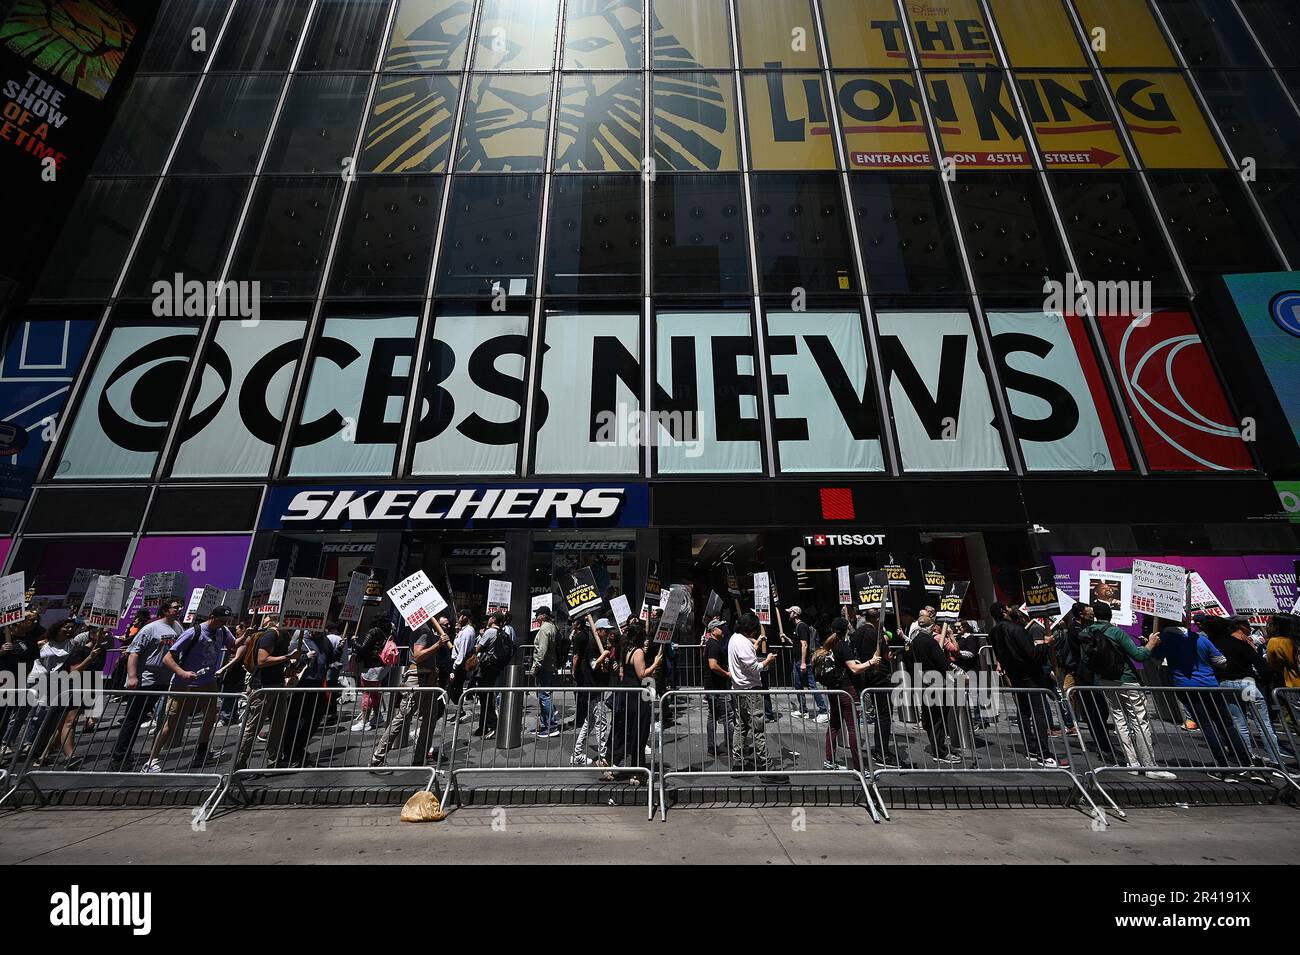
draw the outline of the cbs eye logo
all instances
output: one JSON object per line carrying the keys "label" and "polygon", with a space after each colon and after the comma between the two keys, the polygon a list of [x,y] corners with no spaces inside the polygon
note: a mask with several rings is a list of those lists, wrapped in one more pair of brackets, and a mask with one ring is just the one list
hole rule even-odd
{"label": "cbs eye logo", "polygon": [[1279,293],[1269,302],[1269,314],[1272,319],[1282,330],[1295,337],[1300,337],[1300,291],[1291,290]]}

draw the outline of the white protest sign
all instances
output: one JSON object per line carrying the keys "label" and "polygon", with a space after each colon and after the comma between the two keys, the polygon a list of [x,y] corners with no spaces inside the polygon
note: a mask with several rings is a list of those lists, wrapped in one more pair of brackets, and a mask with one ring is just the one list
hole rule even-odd
{"label": "white protest sign", "polygon": [[1132,567],[1132,606],[1134,611],[1179,622],[1185,616],[1187,577],[1186,569],[1180,566],[1135,558]]}
{"label": "white protest sign", "polygon": [[770,624],[770,589],[768,572],[755,572],[753,576],[754,582],[754,596],[755,612],[760,622],[765,625]]}
{"label": "white protest sign", "polygon": [[281,579],[274,579],[271,588],[264,603],[257,610],[257,614],[278,614],[282,605],[285,586],[285,581]]}
{"label": "white protest sign", "polygon": [[274,559],[258,561],[257,568],[251,588],[250,599],[250,609],[256,613],[265,613],[261,608],[267,604],[278,567],[278,560]]}
{"label": "white protest sign", "polygon": [[497,611],[509,612],[512,592],[512,582],[500,580],[490,580],[488,583],[486,613],[490,614]]}
{"label": "white protest sign", "polygon": [[25,588],[24,575],[21,571],[0,578],[0,626],[5,626],[19,622],[24,617],[24,606]]}
{"label": "white protest sign", "polygon": [[615,622],[619,630],[622,631],[631,616],[630,604],[625,594],[620,594],[611,599],[610,606],[615,618]]}
{"label": "white protest sign", "polygon": [[333,592],[334,580],[302,577],[288,578],[284,588],[281,612],[282,623],[285,628],[320,629],[324,627]]}
{"label": "white protest sign", "polygon": [[387,591],[388,595],[410,628],[415,629],[425,624],[448,605],[446,601],[422,570],[416,572]]}
{"label": "white protest sign", "polygon": [[1242,580],[1225,580],[1224,584],[1229,601],[1235,614],[1247,617],[1253,626],[1266,624],[1270,616],[1279,611],[1271,583],[1262,577]]}
{"label": "white protest sign", "polygon": [[1097,601],[1105,602],[1112,608],[1112,623],[1117,626],[1131,626],[1134,622],[1134,615],[1132,605],[1132,577],[1129,573],[1084,570],[1080,572],[1079,600],[1090,604]]}
{"label": "white protest sign", "polygon": [[1209,587],[1201,575],[1194,571],[1189,574],[1191,589],[1192,615],[1201,614],[1223,617],[1229,616],[1226,609]]}
{"label": "white protest sign", "polygon": [[666,643],[671,642],[675,629],[677,621],[685,604],[687,594],[685,586],[678,584],[671,587],[666,596],[662,599],[663,611],[658,621],[654,638],[655,643]]}
{"label": "white protest sign", "polygon": [[347,622],[356,622],[360,617],[368,577],[366,573],[354,572],[350,576],[349,586],[339,614],[340,621]]}
{"label": "white protest sign", "polygon": [[539,594],[532,596],[530,603],[530,613],[533,620],[530,630],[535,631],[541,627],[535,620],[537,610],[542,607],[549,609],[553,609],[553,594],[549,592]]}
{"label": "white protest sign", "polygon": [[842,606],[849,605],[852,601],[852,590],[850,566],[847,565],[836,567],[838,592],[838,603]]}
{"label": "white protest sign", "polygon": [[221,590],[210,584],[192,591],[185,616],[182,622],[186,624],[201,622],[206,619],[214,608],[219,605],[222,594]]}
{"label": "white protest sign", "polygon": [[65,596],[64,605],[70,615],[75,615],[79,612],[95,578],[109,573],[109,571],[84,568],[76,568],[70,584]]}

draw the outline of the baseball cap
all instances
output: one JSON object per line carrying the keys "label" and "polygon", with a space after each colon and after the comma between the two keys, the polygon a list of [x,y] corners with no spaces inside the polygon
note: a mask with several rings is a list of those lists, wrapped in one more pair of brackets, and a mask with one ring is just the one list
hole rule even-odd
{"label": "baseball cap", "polygon": [[706,626],[706,630],[711,630],[721,628],[724,626],[723,621],[719,618],[712,618]]}
{"label": "baseball cap", "polygon": [[787,612],[791,615],[797,616],[802,614],[802,609],[797,605],[793,605],[789,607]]}
{"label": "baseball cap", "polygon": [[610,630],[614,629],[614,625],[606,618],[601,618],[596,621],[595,626],[598,629],[605,629]]}
{"label": "baseball cap", "polygon": [[212,610],[211,615],[213,617],[232,617],[236,615],[230,606],[222,604],[216,607]]}

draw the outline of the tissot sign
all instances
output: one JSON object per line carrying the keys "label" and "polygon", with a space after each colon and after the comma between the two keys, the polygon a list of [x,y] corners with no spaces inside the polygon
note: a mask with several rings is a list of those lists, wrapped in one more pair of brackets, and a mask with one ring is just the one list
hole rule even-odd
{"label": "tissot sign", "polygon": [[269,490],[259,526],[262,530],[309,530],[355,528],[390,529],[451,527],[502,528],[638,527],[648,524],[648,495],[645,485],[596,484],[491,486],[478,484],[451,484],[445,485],[320,487],[310,486],[283,486]]}

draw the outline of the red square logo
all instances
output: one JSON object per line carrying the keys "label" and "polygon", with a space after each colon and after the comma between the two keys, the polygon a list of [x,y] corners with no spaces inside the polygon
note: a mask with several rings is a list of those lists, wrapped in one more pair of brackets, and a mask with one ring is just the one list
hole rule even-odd
{"label": "red square logo", "polygon": [[820,488],[822,515],[825,520],[854,520],[856,515],[851,490],[847,488]]}

